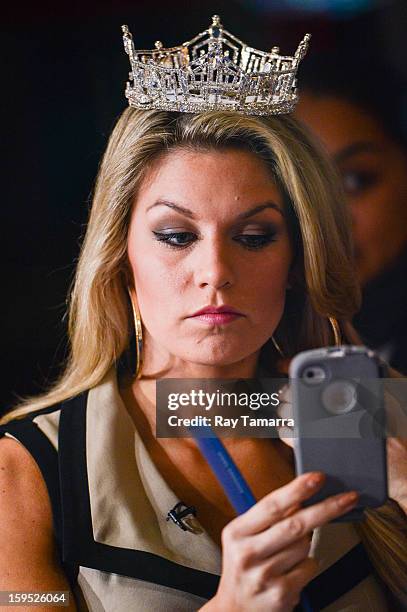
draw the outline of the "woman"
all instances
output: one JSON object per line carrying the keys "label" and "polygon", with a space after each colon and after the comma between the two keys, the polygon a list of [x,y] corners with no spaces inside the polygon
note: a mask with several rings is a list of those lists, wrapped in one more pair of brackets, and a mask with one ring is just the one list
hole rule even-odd
{"label": "woman", "polygon": [[[360,545],[359,535],[351,524],[327,524],[352,509],[358,500],[353,491],[302,510],[301,503],[322,486],[323,474],[314,473],[295,478],[291,450],[279,440],[229,439],[224,441],[259,502],[238,519],[192,439],[155,438],[155,381],[161,378],[252,378],[259,368],[276,375],[281,357],[276,346],[288,359],[300,350],[334,343],[329,317],[338,319],[344,339],[352,332],[348,322],[359,306],[359,292],[352,268],[351,245],[345,210],[329,163],[296,121],[289,117],[253,118],[220,111],[194,114],[128,110],[123,113],[112,134],[99,172],[94,200],[72,296],[70,319],[72,353],[65,374],[52,391],[3,418],[3,431],[23,443],[24,448],[11,439],[0,439],[3,500],[0,519],[3,527],[2,589],[68,590],[68,581],[77,601],[71,610],[293,610],[306,584],[319,607],[337,611],[352,605],[359,609],[386,610],[385,590],[401,597],[405,582],[404,513],[406,495],[400,465],[393,462],[391,501],[381,511],[371,511],[359,527],[378,574],[360,572],[363,556],[345,572],[347,555]],[[167,511],[179,500],[197,507],[200,533],[184,532],[166,520]],[[238,314],[229,324],[198,313],[203,307],[225,306]],[[19,570],[22,557],[31,559],[29,579]],[[136,318],[136,338],[140,352],[134,355],[133,306]]]}
{"label": "woman", "polygon": [[405,110],[406,85],[383,61],[370,55],[361,57],[340,52],[316,56],[307,61],[301,72],[301,97],[296,109],[296,116],[307,125],[320,138],[339,171],[352,218],[355,243],[357,273],[363,287],[362,309],[352,321],[365,342],[379,351],[385,359],[402,372],[407,372],[407,172],[407,131]]}

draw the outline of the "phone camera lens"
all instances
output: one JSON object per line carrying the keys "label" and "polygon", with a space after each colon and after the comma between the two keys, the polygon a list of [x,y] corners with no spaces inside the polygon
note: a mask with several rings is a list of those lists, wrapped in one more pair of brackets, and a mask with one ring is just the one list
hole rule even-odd
{"label": "phone camera lens", "polygon": [[325,380],[326,376],[326,372],[322,367],[318,366],[308,366],[303,370],[302,377],[304,382],[309,385],[317,385],[321,383]]}
{"label": "phone camera lens", "polygon": [[322,402],[327,411],[335,415],[340,415],[348,413],[354,408],[357,403],[357,390],[354,384],[345,380],[335,380],[325,387],[321,394]]}

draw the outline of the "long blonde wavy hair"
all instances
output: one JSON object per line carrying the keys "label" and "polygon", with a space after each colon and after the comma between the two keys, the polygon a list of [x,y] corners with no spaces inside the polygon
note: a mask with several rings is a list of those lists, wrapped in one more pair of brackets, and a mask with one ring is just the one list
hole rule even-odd
{"label": "long blonde wavy hair", "polygon": [[[355,337],[349,321],[360,306],[360,291],[354,275],[353,252],[348,215],[336,173],[328,159],[308,131],[290,116],[260,118],[215,111],[199,114],[140,111],[128,108],[121,115],[112,133],[98,173],[90,216],[69,302],[69,328],[70,352],[64,372],[47,393],[35,398],[29,398],[1,419],[0,425],[31,412],[58,403],[98,384],[129,348],[132,331],[132,314],[127,291],[127,237],[133,203],[142,181],[152,164],[175,148],[210,149],[242,148],[252,152],[267,164],[276,183],[282,191],[289,215],[290,230],[295,252],[295,284],[288,293],[284,313],[275,334],[286,355],[291,356],[302,350],[334,343],[328,317],[338,319],[344,339],[352,342]],[[406,555],[399,536],[402,525],[397,505],[392,504],[371,512],[360,529],[378,572],[396,595],[400,596],[407,582]],[[277,357],[269,341],[262,349],[261,358],[271,363]]]}

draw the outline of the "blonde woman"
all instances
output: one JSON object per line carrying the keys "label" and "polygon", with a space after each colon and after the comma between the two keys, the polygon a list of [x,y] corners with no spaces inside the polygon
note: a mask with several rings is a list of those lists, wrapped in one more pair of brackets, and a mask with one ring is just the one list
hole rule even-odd
{"label": "blonde woman", "polygon": [[[155,438],[155,382],[162,378],[253,378],[259,369],[275,376],[280,358],[276,344],[288,359],[300,350],[335,343],[329,317],[337,320],[344,340],[353,332],[347,322],[359,307],[359,290],[354,278],[348,222],[333,170],[306,132],[291,117],[257,118],[221,112],[194,114],[127,109],[116,123],[101,165],[70,304],[71,355],[64,374],[48,394],[28,402],[2,418],[0,454],[2,548],[0,555],[0,589],[16,591],[70,591],[69,610],[229,610],[290,611],[297,605],[302,590],[307,584],[315,610],[395,610],[395,597],[402,601],[406,580],[405,488],[405,454],[400,444],[390,467],[390,502],[378,511],[370,511],[357,529],[350,523],[329,523],[353,508],[358,500],[353,491],[303,509],[300,504],[321,486],[324,474],[314,473],[295,478],[291,450],[279,440],[228,438],[225,443],[259,501],[251,510],[237,518],[193,440]],[[166,520],[168,511],[180,500],[197,508],[200,530],[191,533]],[[207,305],[235,310],[230,320],[195,314]]]}

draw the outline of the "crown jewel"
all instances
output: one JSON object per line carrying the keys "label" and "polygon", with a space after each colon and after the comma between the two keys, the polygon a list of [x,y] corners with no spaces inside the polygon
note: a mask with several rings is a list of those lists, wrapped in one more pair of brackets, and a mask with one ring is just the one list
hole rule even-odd
{"label": "crown jewel", "polygon": [[142,109],[152,109],[185,112],[200,112],[210,110],[230,110],[249,115],[270,115],[290,112],[297,102],[296,75],[299,63],[306,53],[311,35],[307,33],[293,56],[280,56],[278,47],[274,47],[267,53],[248,46],[222,27],[219,16],[215,15],[209,28],[178,47],[166,48],[158,40],[153,50],[136,50],[128,26],[122,25],[124,46],[130,60],[131,67],[125,93],[130,106]]}

